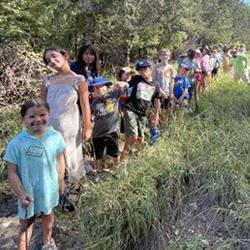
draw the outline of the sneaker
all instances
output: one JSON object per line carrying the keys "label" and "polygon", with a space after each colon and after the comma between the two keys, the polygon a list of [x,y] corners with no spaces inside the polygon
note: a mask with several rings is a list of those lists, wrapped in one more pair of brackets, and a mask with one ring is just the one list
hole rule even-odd
{"label": "sneaker", "polygon": [[189,109],[189,113],[191,113],[192,115],[193,111],[190,107]]}
{"label": "sneaker", "polygon": [[51,237],[50,241],[45,243],[46,244],[42,245],[41,250],[57,250],[57,249],[54,239]]}
{"label": "sneaker", "polygon": [[186,113],[189,113],[190,112],[188,107],[185,108]]}

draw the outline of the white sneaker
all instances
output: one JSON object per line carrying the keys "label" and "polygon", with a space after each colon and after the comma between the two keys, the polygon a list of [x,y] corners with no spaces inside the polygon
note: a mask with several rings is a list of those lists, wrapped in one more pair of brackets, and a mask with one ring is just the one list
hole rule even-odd
{"label": "white sneaker", "polygon": [[50,241],[45,243],[46,244],[42,245],[41,250],[57,250],[57,249],[54,239],[51,237]]}
{"label": "white sneaker", "polygon": [[191,113],[192,115],[193,111],[190,107],[189,109],[189,113]]}
{"label": "white sneaker", "polygon": [[186,113],[189,113],[190,112],[188,107],[185,108]]}

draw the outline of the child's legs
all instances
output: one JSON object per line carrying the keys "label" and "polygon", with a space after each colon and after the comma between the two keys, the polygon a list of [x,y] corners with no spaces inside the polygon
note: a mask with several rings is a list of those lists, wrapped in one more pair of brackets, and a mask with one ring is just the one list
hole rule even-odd
{"label": "child's legs", "polygon": [[47,215],[42,212],[41,215],[42,213],[42,225],[43,237],[43,241],[42,243],[44,244],[50,241],[51,239],[53,224],[54,220],[54,216],[53,209],[51,209],[51,213]]}
{"label": "child's legs", "polygon": [[169,99],[168,97],[168,99],[164,99],[161,104],[163,117],[163,126],[165,129],[168,123],[168,110],[167,110],[170,104]]}
{"label": "child's legs", "polygon": [[95,159],[95,168],[98,172],[98,170],[102,170],[102,159]]}
{"label": "child's legs", "polygon": [[124,148],[122,153],[121,160],[122,161],[125,159],[129,152],[132,147],[133,144],[137,139],[138,138],[130,135],[128,135],[128,137],[126,141],[125,142]]}
{"label": "child's legs", "polygon": [[18,250],[25,250],[26,248],[26,228],[27,226],[27,236],[28,246],[31,238],[33,227],[35,220],[36,216],[34,214],[34,216],[28,219],[27,221],[27,225],[26,225],[26,221],[21,219],[20,220],[21,227],[20,228],[18,240]]}
{"label": "child's legs", "polygon": [[201,81],[197,79],[196,82],[196,87],[195,85],[196,89],[196,93],[198,94],[201,90]]}
{"label": "child's legs", "polygon": [[137,138],[136,149],[137,147],[137,149],[138,154],[141,150],[141,146],[144,140],[144,138]]}
{"label": "child's legs", "polygon": [[119,164],[120,160],[120,156],[118,144],[118,134],[115,132],[114,132],[105,137],[105,142],[107,149],[107,155],[112,156],[114,160],[114,164]]}
{"label": "child's legs", "polygon": [[137,138],[138,133],[137,122],[137,118],[136,114],[132,111],[126,108],[124,108],[124,125],[125,139],[125,143],[121,158],[121,161],[123,161],[128,154],[133,144]]}
{"label": "child's legs", "polygon": [[101,160],[103,156],[103,154],[105,147],[105,143],[104,138],[94,138],[92,139],[95,153],[95,169],[97,170],[101,170],[102,168],[102,160]]}

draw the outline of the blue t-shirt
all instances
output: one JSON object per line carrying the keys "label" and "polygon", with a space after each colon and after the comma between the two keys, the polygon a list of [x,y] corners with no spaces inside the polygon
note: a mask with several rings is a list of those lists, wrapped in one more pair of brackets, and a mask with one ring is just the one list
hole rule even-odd
{"label": "blue t-shirt", "polygon": [[[65,147],[65,143],[60,133],[50,128],[47,128],[42,138],[38,139],[31,135],[26,131],[22,132],[10,141],[7,148],[3,159],[6,161],[17,165],[17,169],[19,177],[25,192],[33,197],[34,201],[30,205],[28,209],[28,218],[30,218],[39,212],[43,212],[45,214],[50,214],[52,208],[58,205],[59,196],[58,175],[56,163],[56,159],[58,155]],[[25,219],[25,211],[21,208],[19,198],[18,200],[18,206],[19,216],[23,219]]]}
{"label": "blue t-shirt", "polygon": [[[174,79],[175,84],[174,87],[174,94],[177,99],[179,99],[183,93],[185,89],[190,88],[191,86],[187,78],[183,76],[184,77],[180,77],[176,76]],[[184,98],[184,99],[188,99],[189,97],[189,93],[187,93],[185,97]]]}

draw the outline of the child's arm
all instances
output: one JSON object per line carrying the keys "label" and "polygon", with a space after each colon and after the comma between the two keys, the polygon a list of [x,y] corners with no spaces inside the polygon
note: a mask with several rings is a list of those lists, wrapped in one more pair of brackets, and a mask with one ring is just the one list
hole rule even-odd
{"label": "child's arm", "polygon": [[185,88],[181,96],[177,101],[177,103],[181,104],[179,103],[181,103],[188,92],[188,88]]}
{"label": "child's arm", "polygon": [[170,81],[170,93],[169,97],[170,95],[170,100],[174,98],[174,90],[173,92],[174,88],[174,69],[172,69]]}
{"label": "child's arm", "polygon": [[152,118],[151,125],[154,129],[157,125],[158,127],[159,117],[160,103],[160,99],[156,98],[155,97],[154,102],[153,114]]}
{"label": "child's arm", "polygon": [[162,88],[160,88],[160,91],[161,95],[164,99],[168,99],[168,96],[167,96]]}
{"label": "child's arm", "polygon": [[124,115],[121,104],[119,102],[118,108],[121,118],[124,119]]}
{"label": "child's arm", "polygon": [[120,81],[116,83],[115,87],[117,87],[121,88],[121,92],[123,92],[129,88],[129,84],[126,82],[122,82]]}
{"label": "child's arm", "polygon": [[82,142],[84,142],[88,141],[91,135],[90,122],[90,109],[88,95],[88,88],[86,83],[83,77],[81,77],[78,82],[79,95],[83,118],[84,124],[84,128],[82,132]]}
{"label": "child's arm", "polygon": [[43,82],[41,88],[41,99],[45,101],[46,101],[47,91],[45,84],[45,82]]}
{"label": "child's arm", "polygon": [[30,204],[33,200],[33,199],[30,195],[26,194],[24,190],[20,179],[17,172],[17,165],[9,162],[7,163],[8,169],[8,176],[10,184],[13,190],[17,195],[20,201],[20,204],[23,210],[27,210]]}
{"label": "child's arm", "polygon": [[245,63],[245,68],[248,68],[248,58],[246,56],[245,60],[246,64]]}
{"label": "child's arm", "polygon": [[59,194],[63,194],[65,189],[65,183],[64,179],[65,171],[65,160],[64,155],[62,150],[58,155],[57,158],[58,172],[59,180],[58,178],[59,184]]}
{"label": "child's arm", "polygon": [[151,75],[153,80],[157,80],[157,67],[158,66],[154,65]]}

